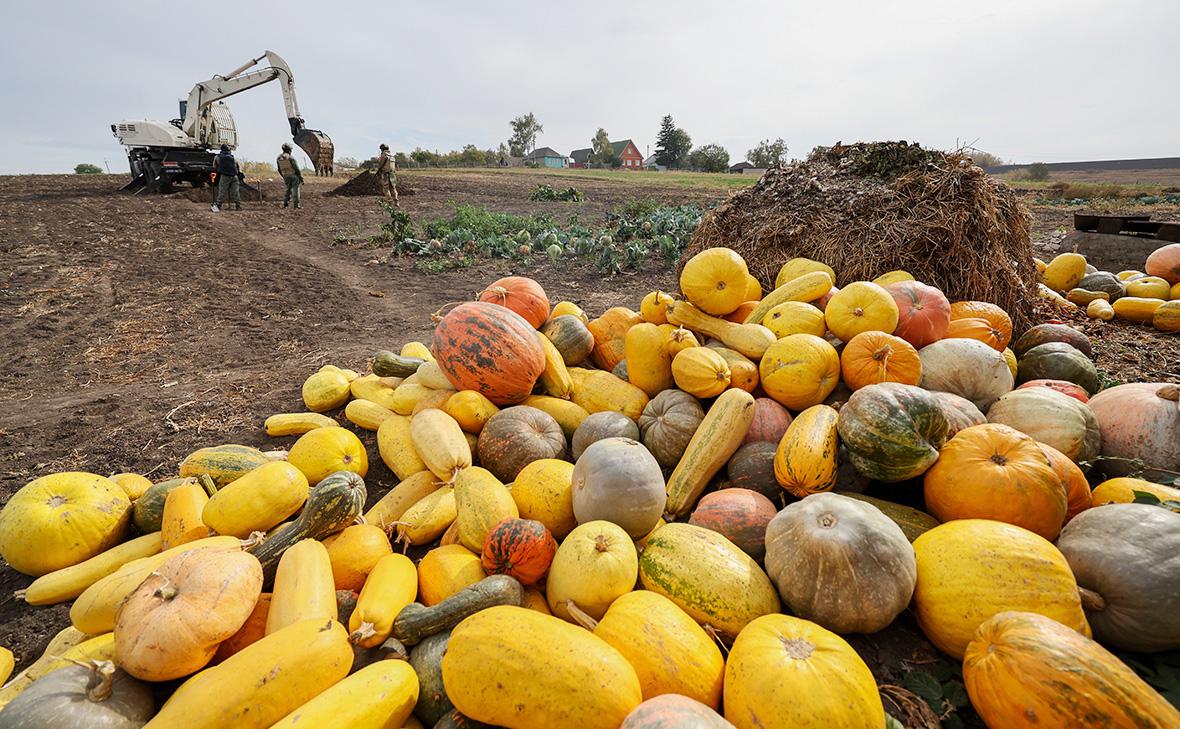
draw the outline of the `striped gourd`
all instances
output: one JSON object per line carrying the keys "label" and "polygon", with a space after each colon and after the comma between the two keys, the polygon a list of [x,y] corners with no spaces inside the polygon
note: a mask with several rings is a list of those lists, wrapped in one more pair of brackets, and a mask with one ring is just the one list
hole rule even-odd
{"label": "striped gourd", "polygon": [[812,271],[784,283],[765,296],[760,303],[745,319],[746,323],[759,323],[771,309],[779,304],[789,301],[811,302],[820,298],[830,291],[834,283],[830,275],[825,271]]}
{"label": "striped gourd", "polygon": [[472,465],[472,454],[466,438],[458,423],[449,415],[442,410],[431,409],[420,412],[411,419],[410,426],[411,444],[428,468],[438,477],[444,481],[451,482],[459,471]]}
{"label": "striped gourd", "polygon": [[718,396],[693,435],[684,453],[667,482],[668,500],[665,508],[667,514],[673,517],[683,516],[691,510],[710,480],[727,462],[741,444],[753,419],[755,401],[751,394],[739,389],[729,389]]}
{"label": "striped gourd", "polygon": [[826,405],[820,404],[808,408],[799,414],[791,423],[779,444],[774,459],[774,473],[779,484],[794,496],[802,498],[808,495],[832,489],[836,482],[837,468],[837,430],[838,414],[836,410]]}

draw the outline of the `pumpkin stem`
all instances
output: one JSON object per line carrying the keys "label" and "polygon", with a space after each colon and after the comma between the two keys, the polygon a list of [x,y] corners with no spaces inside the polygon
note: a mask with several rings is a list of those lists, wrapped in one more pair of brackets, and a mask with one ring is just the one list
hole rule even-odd
{"label": "pumpkin stem", "polygon": [[177,588],[166,578],[164,578],[166,583],[160,587],[153,593],[154,597],[159,598],[165,601],[169,601],[173,599],[177,596],[178,592]]}
{"label": "pumpkin stem", "polygon": [[565,600],[565,606],[571,617],[582,627],[593,632],[599,622],[580,609],[572,599]]}
{"label": "pumpkin stem", "polygon": [[22,589],[14,592],[13,595],[14,599],[19,600],[24,600],[28,590]]}
{"label": "pumpkin stem", "polygon": [[363,621],[358,628],[349,635],[348,640],[350,644],[356,645],[376,635],[375,626],[372,622],[367,621]]}
{"label": "pumpkin stem", "polygon": [[713,626],[707,623],[703,625],[703,629],[706,633],[718,646],[723,653],[727,656],[729,655],[729,647],[725,644],[719,631]]}
{"label": "pumpkin stem", "polygon": [[431,322],[435,325],[445,317],[444,310],[450,307],[456,306],[464,302],[448,302],[443,305],[431,315]]}
{"label": "pumpkin stem", "polygon": [[595,548],[597,552],[602,553],[609,551],[609,544],[606,535],[600,534],[595,539]]}
{"label": "pumpkin stem", "polygon": [[1162,387],[1156,392],[1157,396],[1165,400],[1176,402],[1180,402],[1180,386],[1168,384]]}
{"label": "pumpkin stem", "polygon": [[103,660],[89,662],[88,667],[95,672],[98,682],[96,686],[88,687],[87,696],[90,701],[97,702],[105,701],[111,696],[113,689],[113,681],[116,669],[113,661]]}
{"label": "pumpkin stem", "polygon": [[254,531],[246,538],[241,541],[241,549],[247,551],[261,544],[264,540],[266,535],[265,532],[259,531]]}
{"label": "pumpkin stem", "polygon": [[487,288],[478,293],[476,297],[477,300],[481,298],[484,294],[490,293],[494,296],[499,298],[502,305],[507,299],[508,291],[504,286],[495,285]]}
{"label": "pumpkin stem", "polygon": [[1106,610],[1106,601],[1100,594],[1096,592],[1080,586],[1076,589],[1078,589],[1083,608],[1087,611],[1094,612],[1100,612]]}
{"label": "pumpkin stem", "polygon": [[197,480],[206,492],[208,496],[212,497],[217,492],[217,486],[208,474],[198,474]]}

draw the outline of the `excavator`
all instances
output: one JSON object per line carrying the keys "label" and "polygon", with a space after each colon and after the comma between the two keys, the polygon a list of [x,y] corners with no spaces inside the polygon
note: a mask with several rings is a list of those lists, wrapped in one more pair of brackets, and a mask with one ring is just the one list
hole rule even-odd
{"label": "excavator", "polygon": [[[234,119],[223,99],[276,80],[280,80],[284,103],[293,141],[309,155],[317,174],[331,174],[334,149],[331,139],[324,132],[307,128],[299,111],[292,72],[286,62],[276,53],[266,50],[263,55],[249,61],[225,75],[218,75],[194,85],[186,100],[180,100],[180,117],[167,122],[148,120],[127,120],[111,125],[112,132],[127,149],[132,179],[122,190],[169,193],[177,183],[188,182],[194,187],[200,187],[211,181],[213,160],[222,144],[237,148],[237,132]],[[264,59],[268,65],[250,71]]]}

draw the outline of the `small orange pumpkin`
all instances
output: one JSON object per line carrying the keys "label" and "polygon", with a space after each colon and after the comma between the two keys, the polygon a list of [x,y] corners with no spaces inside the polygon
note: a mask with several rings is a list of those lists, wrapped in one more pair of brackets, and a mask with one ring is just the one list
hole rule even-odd
{"label": "small orange pumpkin", "polygon": [[354,524],[322,541],[328,553],[336,589],[358,592],[363,586],[368,575],[382,557],[392,553],[392,548],[388,537],[382,528],[371,524]]}
{"label": "small orange pumpkin", "polygon": [[852,391],[866,386],[883,382],[896,382],[917,386],[921,378],[921,361],[917,351],[910,343],[899,337],[879,331],[867,331],[856,335],[846,344],[840,356],[841,369],[844,382]]}
{"label": "small orange pumpkin", "polygon": [[951,320],[946,329],[945,338],[952,339],[971,339],[985,343],[993,349],[1002,352],[1005,347],[1000,345],[1002,337],[1000,332],[993,327],[991,323],[981,317],[966,317]]}
{"label": "small orange pumpkin", "polygon": [[1067,497],[1063,485],[1037,440],[1002,424],[986,423],[962,429],[942,447],[937,462],[924,474],[924,491],[927,510],[942,522],[960,519],[989,519],[1021,526],[1051,541],[1060,531],[1067,512]]}
{"label": "small orange pumpkin", "polygon": [[639,314],[626,307],[612,307],[596,318],[590,321],[587,327],[594,339],[594,345],[591,355],[593,362],[600,368],[609,372],[625,358],[625,336],[630,327],[641,322],[642,318]]}
{"label": "small orange pumpkin", "polygon": [[259,598],[252,612],[240,629],[233,635],[218,646],[214,659],[215,662],[221,662],[250,645],[265,637],[265,631],[272,595],[269,591],[260,594]]}
{"label": "small orange pumpkin", "polygon": [[550,317],[550,307],[548,297],[539,283],[530,278],[519,276],[511,276],[497,280],[480,293],[478,300],[503,306],[510,309],[520,315],[536,329],[540,328]]}
{"label": "small orange pumpkin", "polygon": [[149,681],[166,681],[186,676],[204,667],[213,657],[220,643],[234,635],[249,618],[259,600],[263,581],[262,567],[255,556],[239,550],[196,550],[180,554],[161,565],[123,602],[118,611],[114,631],[116,663],[134,677]]}
{"label": "small orange pumpkin", "polygon": [[1172,243],[1158,248],[1149,255],[1145,263],[1145,270],[1148,275],[1163,278],[1173,286],[1180,283],[1180,243]]}
{"label": "small orange pumpkin", "polygon": [[1000,307],[990,302],[974,301],[961,301],[950,304],[950,316],[952,324],[956,320],[968,318],[980,318],[986,320],[993,331],[997,344],[993,345],[999,352],[1007,347],[1012,337],[1013,325],[1010,315]]}

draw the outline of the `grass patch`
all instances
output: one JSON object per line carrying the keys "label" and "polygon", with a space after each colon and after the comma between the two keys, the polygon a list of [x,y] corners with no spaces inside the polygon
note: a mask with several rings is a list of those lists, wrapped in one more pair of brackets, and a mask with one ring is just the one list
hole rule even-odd
{"label": "grass patch", "polygon": [[[497,174],[543,176],[561,180],[579,180],[592,179],[636,186],[671,187],[732,190],[753,186],[758,180],[758,176],[722,173],[704,173],[681,171],[656,172],[652,171],[630,171],[595,169],[498,168],[449,168],[443,171],[437,169],[399,170],[399,175],[432,174],[444,173],[458,175],[469,174],[482,175]],[[561,182],[554,185],[566,185],[571,183]]]}

